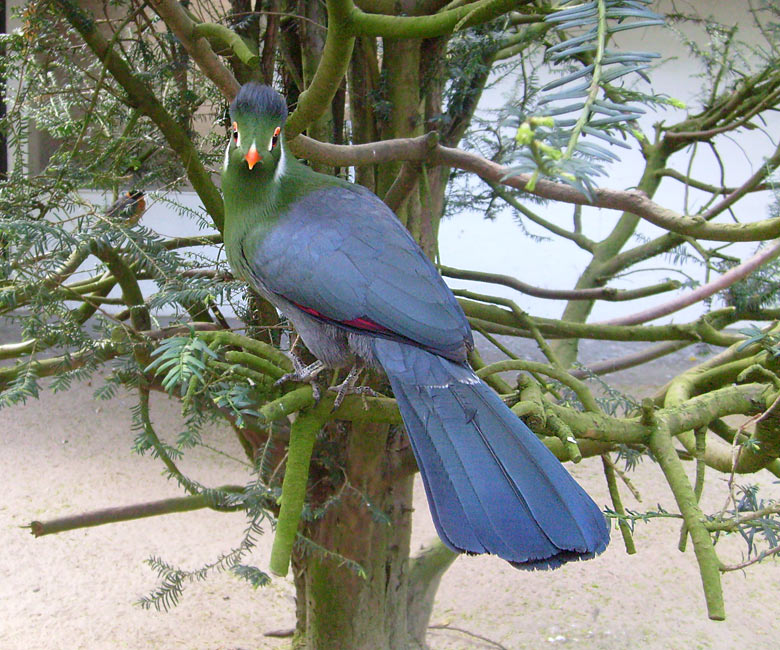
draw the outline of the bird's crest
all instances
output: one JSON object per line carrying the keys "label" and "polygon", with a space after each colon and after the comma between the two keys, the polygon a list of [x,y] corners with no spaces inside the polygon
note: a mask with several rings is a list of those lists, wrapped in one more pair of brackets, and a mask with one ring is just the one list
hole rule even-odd
{"label": "bird's crest", "polygon": [[243,85],[230,107],[230,113],[232,120],[237,115],[271,116],[278,118],[282,121],[286,120],[288,111],[285,101],[282,96],[270,87],[256,82],[250,82]]}

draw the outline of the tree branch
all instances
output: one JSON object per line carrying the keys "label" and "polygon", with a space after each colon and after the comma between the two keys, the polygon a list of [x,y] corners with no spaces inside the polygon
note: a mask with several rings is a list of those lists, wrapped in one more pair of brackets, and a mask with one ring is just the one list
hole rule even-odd
{"label": "tree branch", "polygon": [[[630,341],[684,341],[697,342],[702,341],[725,347],[744,340],[744,336],[735,336],[719,332],[711,321],[721,328],[745,316],[732,308],[726,308],[705,315],[690,323],[649,326],[610,326],[534,317],[534,322],[542,334],[548,338],[583,338],[599,340]],[[504,304],[505,299],[456,289],[455,295],[467,300],[458,300],[467,316],[490,332],[527,337],[532,335],[518,317],[511,311],[497,306]]]}
{"label": "tree branch", "polygon": [[[214,52],[202,31],[198,33],[198,26],[189,16],[182,5],[174,0],[149,0],[150,5],[176,36],[204,74],[218,87],[225,97],[232,101],[238,91],[239,85],[234,76]],[[201,30],[209,28],[200,27]]]}
{"label": "tree branch", "polygon": [[[77,529],[140,519],[144,518],[169,514],[187,512],[210,507],[210,500],[203,494],[184,496],[118,507],[96,510],[71,516],[42,521],[33,521],[28,525],[33,536],[38,537]],[[243,486],[226,485],[215,490],[239,493],[243,491]]]}
{"label": "tree branch", "polygon": [[[349,21],[347,30],[354,36],[376,36],[386,38],[410,38],[417,39],[444,36],[468,27],[489,21],[517,7],[517,0],[483,0],[431,15],[423,16],[402,16],[365,13],[353,4],[351,0],[346,0]],[[539,22],[544,19],[540,15]]]}
{"label": "tree branch", "polygon": [[323,115],[331,103],[347,71],[354,44],[355,35],[348,30],[348,14],[352,9],[357,10],[351,0],[327,0],[328,29],[322,56],[309,86],[300,94],[297,107],[288,119],[285,128],[285,137],[294,138]]}
{"label": "tree branch", "polygon": [[741,570],[770,557],[780,554],[780,545],[777,545],[760,553],[754,557],[734,565],[727,565],[719,567],[721,572],[726,572],[738,570]]}
{"label": "tree branch", "polygon": [[[738,188],[729,194],[721,201],[714,205],[701,215],[702,219],[709,220],[720,214],[729,208],[741,198],[747,194],[755,190],[761,183],[766,178],[777,168],[780,163],[780,145],[778,145],[773,155],[764,162],[759,169]],[[753,225],[770,221],[780,221],[778,218],[757,222],[753,222]],[[765,236],[763,239],[773,239],[779,235]]]}
{"label": "tree branch", "polygon": [[[217,41],[230,49],[235,56],[248,67],[255,68],[260,64],[260,58],[257,52],[253,52],[241,36],[224,25],[213,23],[199,23],[193,25],[191,33],[193,38],[188,41],[189,46],[200,56],[207,61],[211,58],[203,47],[203,54],[195,49],[201,37],[210,41]],[[216,66],[213,67],[212,74],[219,74],[220,78],[227,69],[220,63],[221,69]],[[219,88],[224,92],[233,92],[233,83],[228,81],[227,86]]]}
{"label": "tree branch", "polygon": [[592,375],[603,375],[638,366],[685,348],[691,345],[691,341],[672,341],[674,342],[660,343],[639,352],[594,363],[587,366],[569,371],[573,376],[582,380]]}
{"label": "tree branch", "polygon": [[596,244],[580,232],[572,232],[560,227],[553,223],[541,217],[529,209],[508,192],[503,189],[498,183],[489,182],[488,184],[496,194],[513,208],[521,213],[538,225],[552,233],[573,242],[582,249],[593,253]]}
{"label": "tree branch", "polygon": [[[636,215],[673,233],[712,241],[758,241],[780,237],[780,218],[773,218],[746,223],[730,224],[708,224],[708,219],[729,206],[715,206],[701,216],[684,216],[657,204],[639,190],[616,190],[601,188],[594,190],[590,199],[569,185],[539,178],[531,194],[544,198],[566,203],[618,210]],[[330,145],[300,136],[288,144],[296,155],[340,166],[375,164],[393,161],[409,160],[445,165],[474,173],[489,183],[498,183],[527,192],[526,186],[531,180],[531,174],[513,174],[510,169],[472,153],[436,144],[432,133],[414,138],[397,139],[359,145]],[[758,172],[752,179],[756,185],[764,178],[765,172]],[[739,189],[743,195],[755,185],[747,183]],[[728,200],[730,206],[740,196]]]}
{"label": "tree branch", "polygon": [[606,287],[582,289],[562,290],[549,289],[533,286],[511,276],[491,273],[459,269],[447,266],[438,266],[442,276],[459,279],[476,281],[507,286],[527,295],[542,298],[558,300],[601,300],[613,302],[622,301],[627,301],[659,294],[679,288],[680,283],[676,281],[668,281],[639,289],[625,290]]}
{"label": "tree branch", "polygon": [[720,563],[714,549],[711,537],[704,524],[704,518],[681,462],[674,448],[669,430],[657,423],[649,440],[650,447],[668,482],[692,539],[695,553],[699,566],[709,617],[714,620],[724,620],[725,612],[720,575]]}
{"label": "tree branch", "polygon": [[[540,197],[567,203],[619,210],[634,214],[657,226],[676,233],[702,239],[720,241],[756,241],[780,237],[780,217],[743,224],[707,224],[708,215],[714,208],[704,215],[691,217],[683,216],[654,202],[642,192],[634,190],[622,191],[606,189],[594,189],[592,201],[571,186],[539,178],[532,193]],[[526,186],[531,180],[531,174],[512,174],[511,170],[472,153],[439,146],[431,157],[436,161],[466,171],[471,171],[487,181],[501,183],[527,192]]]}
{"label": "tree branch", "polygon": [[627,316],[594,323],[596,325],[634,325],[647,322],[678,311],[686,307],[699,302],[732,285],[741,280],[763,265],[780,255],[780,241],[759,252],[738,266],[725,273],[714,280],[670,301],[643,311]]}
{"label": "tree branch", "polygon": [[[657,172],[657,176],[663,176],[675,179],[691,187],[713,194],[730,194],[738,190],[737,188],[711,185],[691,178],[672,168],[665,168]],[[768,183],[759,183],[750,191],[765,191],[773,188]]]}

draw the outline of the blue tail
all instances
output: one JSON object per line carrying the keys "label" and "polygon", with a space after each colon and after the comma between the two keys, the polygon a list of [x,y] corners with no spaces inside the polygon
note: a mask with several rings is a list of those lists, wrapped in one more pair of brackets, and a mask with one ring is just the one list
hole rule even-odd
{"label": "blue tail", "polygon": [[589,558],[603,551],[609,542],[609,529],[602,512],[544,445],[470,369],[416,347],[378,337],[373,344],[374,352],[389,378],[421,472],[431,512],[438,534],[447,546],[458,552],[496,554],[519,568],[540,569],[554,568],[568,561]]}

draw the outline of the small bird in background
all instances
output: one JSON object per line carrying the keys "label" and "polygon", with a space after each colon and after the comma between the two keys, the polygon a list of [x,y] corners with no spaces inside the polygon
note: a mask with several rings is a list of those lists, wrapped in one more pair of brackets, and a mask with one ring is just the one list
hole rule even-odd
{"label": "small bird in background", "polygon": [[436,529],[446,545],[457,552],[494,554],[521,568],[554,568],[570,560],[590,558],[606,549],[610,531],[602,512],[545,446],[469,368],[466,357],[473,345],[471,330],[462,309],[436,269],[390,209],[366,188],[315,172],[295,159],[285,148],[284,131],[287,109],[284,99],[271,88],[253,82],[243,86],[231,106],[232,129],[225,154],[222,179],[225,209],[224,239],[227,257],[236,275],[244,279],[288,317],[318,362],[296,371],[294,379],[308,381],[324,368],[352,367],[337,399],[350,389],[361,366],[381,368],[388,376],[420,469]]}
{"label": "small bird in background", "polygon": [[144,192],[140,190],[129,190],[117,199],[106,211],[106,216],[113,220],[119,221],[126,226],[132,226],[136,224],[144,213],[146,209],[146,205]]}

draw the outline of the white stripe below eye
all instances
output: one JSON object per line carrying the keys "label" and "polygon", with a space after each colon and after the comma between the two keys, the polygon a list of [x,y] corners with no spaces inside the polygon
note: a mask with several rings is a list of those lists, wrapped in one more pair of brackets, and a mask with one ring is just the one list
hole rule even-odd
{"label": "white stripe below eye", "polygon": [[226,171],[228,168],[231,143],[229,139],[226,149],[225,153],[223,169]]}
{"label": "white stripe below eye", "polygon": [[278,144],[281,148],[280,155],[280,159],[277,165],[274,176],[274,181],[278,181],[279,178],[284,174],[286,165],[286,161],[285,150],[282,144],[280,135],[280,138]]}

